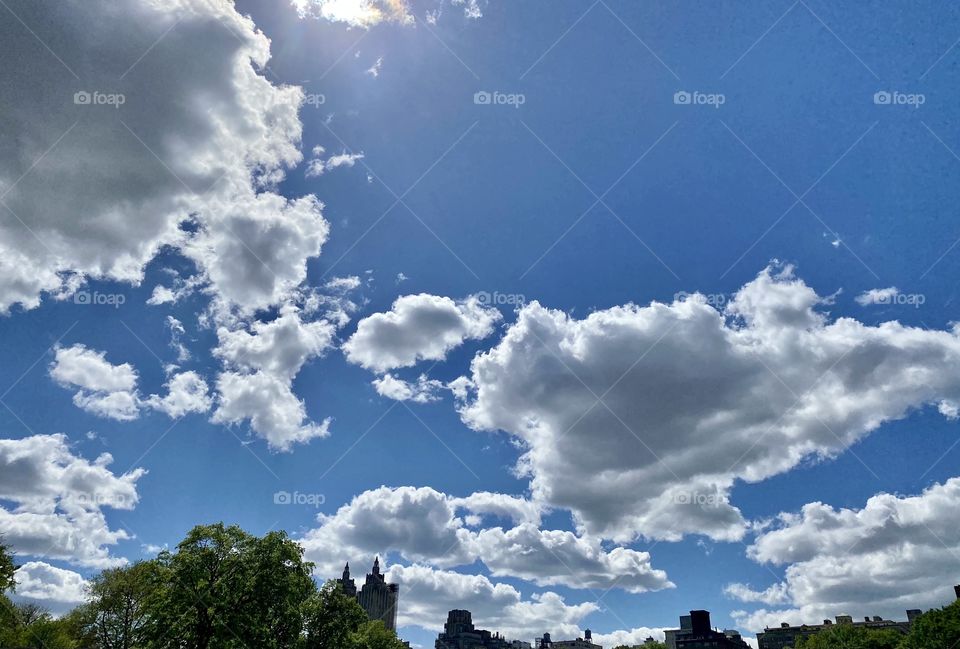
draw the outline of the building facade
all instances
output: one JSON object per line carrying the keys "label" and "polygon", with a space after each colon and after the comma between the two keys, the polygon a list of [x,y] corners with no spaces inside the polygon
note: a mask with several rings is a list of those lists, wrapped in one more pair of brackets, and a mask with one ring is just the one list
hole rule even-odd
{"label": "building facade", "polygon": [[922,611],[914,609],[907,611],[907,621],[886,620],[879,616],[865,617],[863,621],[854,621],[850,615],[840,615],[835,617],[835,622],[825,618],[821,624],[804,625],[791,625],[785,622],[778,627],[765,628],[764,632],[757,634],[759,649],[791,649],[796,646],[797,640],[802,637],[808,637],[836,625],[847,625],[877,629],[892,629],[905,635],[909,632],[911,623]]}
{"label": "building facade", "polygon": [[536,640],[536,646],[540,649],[604,649],[599,645],[592,643],[592,632],[587,628],[584,633],[584,637],[571,640],[551,640],[550,633],[544,633],[542,637]]}
{"label": "building facade", "polygon": [[435,643],[435,649],[531,649],[529,643],[522,642],[517,640],[509,641],[499,634],[494,634],[489,631],[475,628],[470,611],[457,609],[449,611],[447,620]]}
{"label": "building facade", "polygon": [[717,631],[711,627],[710,616],[709,612],[704,610],[693,610],[689,615],[680,617],[680,629],[665,630],[666,643],[670,649],[748,649],[749,645],[744,641],[738,631],[732,630]]}
{"label": "building facade", "polygon": [[393,583],[388,583],[380,570],[379,557],[374,562],[371,573],[367,574],[364,583],[358,592],[355,581],[350,576],[349,563],[345,566],[341,579],[336,580],[345,594],[356,599],[367,615],[370,620],[381,620],[388,629],[396,631],[396,626],[399,586]]}

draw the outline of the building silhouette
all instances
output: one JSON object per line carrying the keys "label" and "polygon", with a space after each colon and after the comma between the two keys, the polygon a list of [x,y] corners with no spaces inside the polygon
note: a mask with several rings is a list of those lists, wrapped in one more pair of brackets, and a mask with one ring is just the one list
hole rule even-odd
{"label": "building silhouette", "polygon": [[384,576],[380,571],[379,557],[376,557],[371,572],[367,574],[364,583],[358,592],[355,581],[350,576],[349,563],[346,563],[341,579],[336,580],[345,594],[356,599],[367,615],[370,620],[381,620],[388,629],[396,631],[396,625],[399,585],[392,583],[387,583]]}
{"label": "building silhouette", "polygon": [[[808,637],[837,625],[847,625],[872,629],[889,629],[897,631],[904,635],[908,634],[913,623],[923,612],[919,609],[906,610],[907,621],[886,620],[879,616],[865,617],[863,621],[856,621],[849,615],[841,615],[835,616],[835,622],[825,618],[821,624],[813,624],[791,625],[785,622],[781,623],[780,627],[765,628],[764,632],[757,634],[758,644],[759,649],[785,649],[795,647],[797,640],[802,637]],[[954,590],[956,598],[960,601],[960,585],[955,585]]]}
{"label": "building silhouette", "polygon": [[584,633],[584,637],[571,640],[551,640],[550,633],[544,633],[543,636],[535,641],[536,645],[539,649],[604,649],[599,645],[592,643],[592,632],[587,628]]}
{"label": "building silhouette", "polygon": [[475,628],[470,611],[457,609],[449,611],[443,631],[439,635],[435,643],[435,649],[530,649],[529,643],[514,640],[510,641],[497,633]]}
{"label": "building silhouette", "polygon": [[806,625],[791,625],[785,622],[781,623],[780,627],[765,628],[764,632],[757,634],[759,649],[784,649],[795,646],[799,638],[812,636],[835,625],[848,625],[856,627],[864,627],[872,629],[892,629],[905,635],[909,633],[911,622],[922,613],[918,608],[906,611],[908,620],[904,621],[885,620],[881,616],[865,617],[863,621],[854,621],[850,615],[839,615],[835,617],[835,622],[825,618],[821,624]]}
{"label": "building silhouette", "polygon": [[680,617],[680,629],[665,630],[667,646],[671,649],[746,649],[750,646],[743,640],[739,632],[735,630],[716,631],[711,627],[709,610],[692,610],[688,615]]}

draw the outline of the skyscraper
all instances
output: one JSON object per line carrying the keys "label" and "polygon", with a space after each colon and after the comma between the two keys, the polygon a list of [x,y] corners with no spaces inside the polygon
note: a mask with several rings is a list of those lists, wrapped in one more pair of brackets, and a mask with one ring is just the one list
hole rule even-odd
{"label": "skyscraper", "polygon": [[387,583],[380,571],[379,557],[374,562],[371,573],[367,574],[365,582],[358,593],[355,581],[350,576],[349,563],[345,566],[341,579],[336,580],[345,594],[356,599],[367,615],[370,620],[381,620],[388,629],[396,631],[396,623],[399,585],[392,583]]}

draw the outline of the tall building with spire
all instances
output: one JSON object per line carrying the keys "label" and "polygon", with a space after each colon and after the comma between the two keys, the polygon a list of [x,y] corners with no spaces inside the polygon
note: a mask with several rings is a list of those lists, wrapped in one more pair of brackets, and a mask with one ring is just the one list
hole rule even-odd
{"label": "tall building with spire", "polygon": [[345,566],[341,579],[336,580],[345,594],[356,599],[367,615],[370,620],[381,620],[388,629],[396,631],[396,623],[399,585],[392,583],[387,583],[384,576],[380,571],[379,558],[376,556],[371,573],[367,574],[364,583],[358,592],[355,581],[350,575],[349,564]]}

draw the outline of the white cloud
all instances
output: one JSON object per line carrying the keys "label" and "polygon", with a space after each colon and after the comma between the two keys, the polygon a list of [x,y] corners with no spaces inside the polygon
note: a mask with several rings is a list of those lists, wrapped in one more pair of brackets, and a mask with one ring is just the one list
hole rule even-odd
{"label": "white cloud", "polygon": [[676,627],[640,627],[627,630],[618,630],[607,633],[593,633],[593,642],[600,645],[605,648],[611,648],[623,645],[628,646],[642,645],[648,637],[652,637],[656,640],[662,642],[665,640],[665,630],[671,628],[677,628]]}
{"label": "white cloud", "polygon": [[144,401],[144,405],[164,413],[171,418],[178,418],[190,413],[200,413],[207,412],[211,406],[211,399],[208,393],[208,387],[206,382],[200,375],[193,371],[187,371],[173,375],[166,384],[167,392],[166,396],[151,395]]}
{"label": "white cloud", "polygon": [[415,383],[405,381],[388,373],[379,378],[375,379],[372,383],[378,394],[384,397],[398,401],[411,401],[417,403],[427,403],[439,400],[439,391],[445,387],[442,382],[430,379],[425,375],[420,375]]}
{"label": "white cloud", "polygon": [[292,381],[307,361],[320,355],[332,346],[336,326],[325,320],[309,322],[302,319],[304,311],[288,303],[281,309],[277,318],[270,322],[255,321],[246,329],[231,330],[225,327],[218,328],[219,344],[213,354],[223,360],[227,368],[217,379],[218,406],[212,418],[215,423],[237,423],[249,419],[251,428],[275,450],[288,451],[293,445],[329,435],[329,419],[317,424],[309,421],[304,402],[293,393]]}
{"label": "white cloud", "polygon": [[375,62],[370,68],[365,71],[365,74],[369,75],[375,78],[378,78],[383,62],[383,56],[377,58]]}
{"label": "white cloud", "polygon": [[110,556],[108,547],[130,537],[124,530],[110,530],[102,511],[104,507],[127,510],[133,509],[138,501],[136,482],[146,471],[137,469],[118,476],[107,469],[113,458],[105,452],[92,463],[73,454],[64,435],[37,435],[17,440],[0,439],[0,499],[15,503],[13,510],[0,507],[0,527],[4,534],[4,542],[10,544],[16,554],[62,560],[83,566],[98,568],[122,565],[126,560]]}
{"label": "white cloud", "polygon": [[960,478],[953,478],[942,484],[935,484],[917,496],[900,496],[883,493],[871,497],[862,509],[835,508],[819,502],[807,504],[799,514],[780,514],[778,528],[764,532],[748,547],[748,556],[759,562],[787,566],[785,582],[774,585],[766,591],[784,591],[790,595],[783,600],[792,608],[781,610],[762,609],[751,613],[741,612],[739,618],[748,629],[755,630],[784,621],[814,623],[838,614],[875,615],[904,619],[904,610],[912,608],[926,609],[948,603],[953,599],[952,585],[960,581],[960,562],[953,560],[960,556],[960,530],[955,523],[960,517]]}
{"label": "white cloud", "polygon": [[343,345],[348,361],[378,372],[415,365],[420,360],[443,360],[448,352],[469,339],[481,339],[491,334],[501,315],[496,309],[483,307],[475,297],[457,303],[449,298],[425,294],[400,296],[388,312],[374,314],[361,320],[356,331]]}
{"label": "white cloud", "polygon": [[762,591],[758,591],[743,583],[732,583],[724,586],[724,594],[733,599],[743,602],[761,602],[768,605],[784,604],[790,601],[790,597],[787,585],[783,583],[776,583]]}
{"label": "white cloud", "polygon": [[509,638],[532,641],[532,634],[541,635],[543,631],[550,631],[555,638],[582,636],[579,623],[589,614],[600,609],[593,601],[579,604],[567,604],[561,596],[553,592],[537,594],[526,600],[517,589],[508,584],[492,582],[484,575],[469,575],[417,565],[406,567],[395,564],[387,573],[388,579],[400,584],[405,599],[398,611],[398,626],[416,625],[432,631],[440,631],[450,609],[465,609],[472,612],[474,624],[478,627],[503,634]]}
{"label": "white cloud", "polygon": [[[301,540],[307,559],[317,563],[317,571],[322,576],[333,576],[340,571],[342,557],[362,566],[373,555],[397,552],[406,560],[445,568],[472,564],[479,558],[495,576],[514,576],[541,585],[564,585],[574,588],[621,588],[635,593],[672,587],[664,572],[652,568],[649,554],[624,548],[603,549],[598,540],[580,538],[570,532],[537,529],[539,514],[532,505],[514,497],[483,492],[463,498],[451,497],[430,488],[399,487],[394,489],[382,487],[359,495],[332,515],[319,517],[320,526],[308,532]],[[474,515],[492,514],[524,521],[509,529],[498,527],[473,531],[459,515],[460,510]]]}
{"label": "white cloud", "polygon": [[[0,89],[6,127],[19,137],[0,154],[0,187],[6,204],[19,217],[0,224],[0,312],[19,302],[25,308],[37,307],[44,292],[59,294],[76,289],[85,277],[139,283],[146,264],[166,245],[195,261],[209,292],[226,307],[248,312],[277,303],[305,279],[307,258],[318,256],[329,230],[314,196],[288,199],[271,190],[289,168],[300,162],[301,124],[297,114],[304,95],[297,86],[275,86],[259,73],[269,59],[269,40],[230,3],[201,0],[91,0],[63,5],[11,0],[10,7],[27,25],[42,26],[42,41],[51,45],[56,57],[17,19],[0,24],[0,42],[33,65],[9,70]],[[176,299],[174,291],[157,291],[152,303]],[[193,228],[179,228],[189,214]]]}
{"label": "white cloud", "polygon": [[482,17],[482,11],[480,7],[480,0],[451,0],[454,6],[462,6],[463,8],[464,16],[469,19],[477,19]]}
{"label": "white cloud", "polygon": [[31,600],[36,600],[42,603],[50,602],[56,606],[64,604],[77,604],[83,602],[86,598],[87,581],[79,574],[73,571],[56,567],[44,562],[30,561],[20,566],[15,573],[16,585],[15,591],[17,596]]}
{"label": "white cloud", "polygon": [[191,355],[189,351],[183,343],[181,337],[185,335],[186,331],[181,321],[172,316],[168,315],[165,320],[166,325],[170,332],[170,347],[177,352],[177,362],[181,363],[190,359]]}
{"label": "white cloud", "polygon": [[50,368],[50,376],[63,387],[75,387],[94,392],[113,392],[126,391],[130,392],[135,391],[138,377],[135,370],[128,362],[116,366],[105,359],[105,352],[92,351],[80,343],[69,347],[58,347],[55,352],[55,359]]}
{"label": "white cloud", "polygon": [[75,406],[99,417],[123,421],[131,421],[137,419],[140,413],[140,400],[136,394],[127,391],[109,392],[98,392],[90,393],[82,391],[75,393],[72,400]]}
{"label": "white cloud", "polygon": [[462,420],[475,429],[508,431],[525,447],[517,470],[530,476],[533,498],[547,505],[572,510],[583,533],[626,542],[638,536],[672,540],[693,532],[724,540],[741,539],[746,526],[739,510],[727,501],[735,480],[755,482],[788,470],[809,456],[829,457],[840,453],[884,422],[906,416],[911,410],[933,404],[949,415],[960,401],[960,339],[955,331],[930,331],[888,322],[872,328],[847,317],[832,322],[816,309],[822,299],[787,268],[779,273],[769,268],[741,289],[722,314],[701,297],[643,307],[630,304],[593,313],[581,321],[534,303],[525,306],[498,345],[473,359],[470,378],[456,385],[466,397],[461,407]]}
{"label": "white cloud", "polygon": [[356,163],[364,158],[363,152],[355,154],[345,152],[329,156],[326,160],[320,157],[324,151],[323,147],[314,147],[314,157],[308,161],[308,165],[305,174],[307,178],[316,177],[340,167],[353,167]]}
{"label": "white cloud", "polygon": [[55,358],[49,369],[50,376],[60,385],[67,388],[81,388],[72,398],[75,405],[98,416],[124,421],[136,419],[139,415],[139,408],[136,387],[138,376],[136,370],[128,363],[115,365],[106,360],[105,353],[89,349],[80,343],[69,347],[58,347],[55,352]]}
{"label": "white cloud", "polygon": [[167,396],[152,395],[142,400],[137,391],[138,374],[129,363],[115,365],[106,360],[105,353],[89,349],[80,343],[67,348],[57,347],[50,371],[51,377],[64,388],[81,388],[73,396],[73,403],[78,407],[97,416],[123,421],[130,421],[138,418],[143,408],[153,408],[175,418],[191,413],[206,412],[210,407],[207,384],[200,375],[192,371],[175,374],[166,382]]}
{"label": "white cloud", "polygon": [[901,292],[895,287],[887,287],[889,288],[871,289],[862,293],[855,298],[855,301],[862,306],[867,306],[873,304],[890,304],[895,297]]}
{"label": "white cloud", "polygon": [[405,0],[290,0],[293,6],[302,18],[308,16],[322,19],[332,22],[340,22],[352,27],[368,28],[384,22],[411,24],[415,21]]}
{"label": "white cloud", "polygon": [[569,531],[551,530],[539,530],[535,525],[524,524],[509,530],[494,528],[480,531],[476,538],[477,554],[495,577],[514,577],[527,580],[542,586],[564,585],[573,588],[605,590],[615,587],[637,593],[674,587],[663,570],[652,569],[649,553],[620,547],[607,551],[602,548],[599,539],[582,538]]}
{"label": "white cloud", "polygon": [[227,366],[249,372],[260,371],[291,380],[309,359],[319,356],[332,346],[335,328],[332,324],[324,320],[307,322],[302,319],[300,309],[288,304],[282,308],[278,317],[270,322],[257,321],[250,325],[249,330],[239,329],[232,331],[224,327],[218,329],[219,346],[214,350],[214,355],[224,360]]}
{"label": "white cloud", "polygon": [[219,393],[218,407],[212,418],[213,423],[237,423],[249,419],[251,428],[260,437],[266,440],[271,449],[288,452],[294,444],[306,443],[314,439],[329,436],[330,419],[326,419],[319,424],[309,421],[304,404],[292,391],[289,381],[261,372],[250,374],[240,374],[232,372],[224,372],[217,378],[217,389]]}
{"label": "white cloud", "polygon": [[516,523],[531,523],[539,527],[541,520],[541,508],[535,503],[527,499],[506,494],[491,492],[475,492],[466,497],[453,499],[454,504],[458,507],[479,515],[490,515],[509,519]]}

